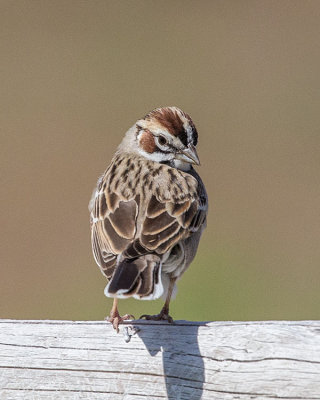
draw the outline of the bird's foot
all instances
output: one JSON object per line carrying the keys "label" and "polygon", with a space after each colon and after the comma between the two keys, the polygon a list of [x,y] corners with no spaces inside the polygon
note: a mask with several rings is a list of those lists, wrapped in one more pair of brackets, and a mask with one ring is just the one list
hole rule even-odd
{"label": "bird's foot", "polygon": [[135,317],[133,315],[129,314],[123,315],[125,316],[119,316],[121,315],[117,312],[113,313],[111,313],[110,316],[106,317],[106,321],[110,322],[115,330],[119,333],[119,324],[123,323],[124,321],[129,320],[135,319]]}
{"label": "bird's foot", "polygon": [[173,318],[169,315],[168,310],[164,309],[162,309],[160,313],[155,315],[149,315],[145,314],[139,317],[141,318],[138,319],[142,319],[144,318],[147,320],[160,321],[164,320],[170,322],[168,323],[173,323]]}

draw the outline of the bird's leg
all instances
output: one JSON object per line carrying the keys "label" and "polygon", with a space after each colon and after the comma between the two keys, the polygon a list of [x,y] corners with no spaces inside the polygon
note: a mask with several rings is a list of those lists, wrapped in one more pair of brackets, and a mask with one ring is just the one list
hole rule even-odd
{"label": "bird's leg", "polygon": [[126,320],[133,319],[134,319],[134,316],[129,314],[127,314],[121,317],[118,310],[118,299],[116,298],[114,298],[112,309],[111,308],[110,315],[105,319],[109,322],[112,323],[114,329],[119,333],[119,324]]}
{"label": "bird's leg", "polygon": [[152,320],[157,321],[162,320],[166,320],[170,323],[174,323],[172,318],[169,314],[169,305],[173,290],[175,282],[177,278],[170,278],[170,282],[169,284],[167,296],[165,302],[165,303],[159,314],[153,315],[149,315],[145,314],[140,317],[140,319],[144,318],[147,320]]}

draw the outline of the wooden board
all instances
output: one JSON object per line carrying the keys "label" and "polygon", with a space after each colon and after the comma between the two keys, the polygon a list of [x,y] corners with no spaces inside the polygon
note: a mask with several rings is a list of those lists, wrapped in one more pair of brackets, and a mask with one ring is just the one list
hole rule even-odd
{"label": "wooden board", "polygon": [[98,399],[123,400],[170,399],[174,400],[285,399],[320,399],[320,321],[290,322],[286,321],[254,322],[197,322],[177,321],[174,325],[144,321],[135,321],[122,326],[118,335],[107,322],[33,321],[0,320],[0,399]]}

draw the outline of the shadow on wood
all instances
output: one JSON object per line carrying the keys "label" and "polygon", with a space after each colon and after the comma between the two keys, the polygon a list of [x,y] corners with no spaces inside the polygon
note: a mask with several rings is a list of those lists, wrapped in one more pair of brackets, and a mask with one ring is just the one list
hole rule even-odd
{"label": "shadow on wood", "polygon": [[[167,399],[186,399],[199,400],[202,398],[204,379],[204,362],[201,355],[198,343],[198,331],[200,324],[194,325],[188,324],[188,330],[182,325],[168,326],[163,330],[164,323],[160,324],[155,324],[153,330],[145,329],[139,325],[133,324],[134,328],[146,347],[152,358],[160,352],[162,356],[163,373],[165,379]],[[201,325],[205,326],[205,322]]]}

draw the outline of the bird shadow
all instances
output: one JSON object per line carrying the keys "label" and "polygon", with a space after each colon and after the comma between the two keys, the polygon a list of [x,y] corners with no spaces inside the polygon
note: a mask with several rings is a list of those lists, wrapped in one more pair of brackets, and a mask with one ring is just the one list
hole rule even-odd
{"label": "bird shadow", "polygon": [[143,321],[139,320],[130,322],[143,342],[149,354],[154,357],[161,351],[166,390],[168,399],[173,400],[182,400],[187,399],[200,400],[202,396],[203,388],[205,377],[204,363],[200,351],[198,343],[198,331],[200,326],[205,326],[205,323],[200,322],[177,321],[171,325],[166,322]]}

